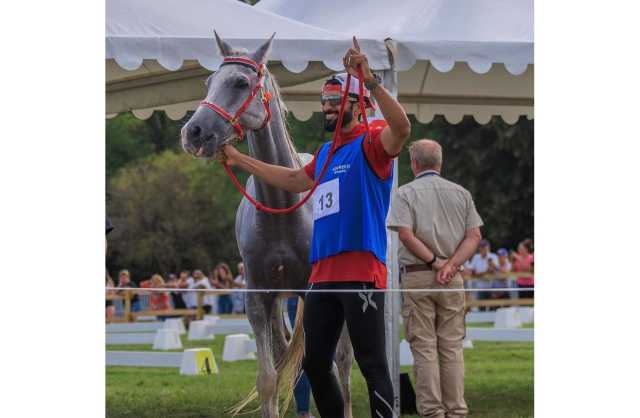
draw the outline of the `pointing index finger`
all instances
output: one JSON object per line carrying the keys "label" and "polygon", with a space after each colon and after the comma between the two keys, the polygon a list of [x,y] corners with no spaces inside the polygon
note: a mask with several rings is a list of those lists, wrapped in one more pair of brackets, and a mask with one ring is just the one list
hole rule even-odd
{"label": "pointing index finger", "polygon": [[354,34],[353,39],[353,43],[354,47],[358,53],[359,51],[360,53],[360,47],[358,42]]}

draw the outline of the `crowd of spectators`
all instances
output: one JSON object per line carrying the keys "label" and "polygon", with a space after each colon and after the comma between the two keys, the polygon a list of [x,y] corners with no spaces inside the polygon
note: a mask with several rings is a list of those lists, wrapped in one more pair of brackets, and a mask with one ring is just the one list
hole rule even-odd
{"label": "crowd of spectators", "polygon": [[[151,278],[142,280],[137,284],[132,278],[129,270],[121,270],[118,275],[118,281],[116,285],[112,278],[106,273],[106,288],[113,288],[167,289],[167,291],[151,291],[148,295],[148,305],[145,309],[157,311],[169,311],[175,309],[197,309],[197,292],[183,291],[187,289],[229,289],[229,292],[204,293],[203,302],[203,308],[206,313],[230,314],[235,313],[240,314],[245,313],[245,293],[233,292],[234,289],[247,287],[243,263],[238,263],[237,268],[238,274],[234,277],[228,263],[221,262],[211,269],[208,276],[198,269],[192,271],[184,270],[177,275],[173,273],[168,274],[166,281],[161,274],[153,274]],[[108,290],[106,294],[106,318],[108,322],[113,318],[115,311],[114,300],[123,294],[123,291],[113,290]],[[131,297],[131,312],[137,312],[142,309],[140,295],[136,294]]]}
{"label": "crowd of spectators", "polygon": [[[467,279],[467,286],[478,289],[497,289],[512,288],[517,289],[534,287],[534,280],[533,273],[534,269],[533,240],[528,238],[519,243],[516,250],[498,249],[494,254],[491,250],[491,246],[488,240],[482,240],[479,245],[478,251],[465,265],[464,275]],[[476,300],[491,299],[508,299],[516,292],[498,291],[484,291],[476,293]],[[534,297],[534,290],[518,290],[517,297],[526,299]],[[520,275],[516,273],[531,273],[524,275]]]}
{"label": "crowd of spectators", "polygon": [[[148,294],[148,310],[196,309],[197,305],[197,292],[179,291],[171,291],[171,289],[229,289],[229,292],[205,294],[203,301],[203,308],[206,313],[231,314],[245,314],[245,293],[233,292],[234,289],[247,287],[243,262],[237,263],[237,275],[234,277],[228,263],[221,262],[211,269],[208,276],[198,269],[192,271],[184,270],[177,275],[173,273],[167,274],[167,281],[159,274],[155,274],[149,279],[140,281],[139,285],[132,279],[129,271],[124,269],[119,272],[117,286],[107,272],[106,277],[106,287],[154,289],[165,288],[166,292],[153,291]],[[526,239],[519,243],[516,250],[499,249],[494,253],[488,240],[481,240],[477,253],[466,263],[463,274],[467,279],[467,287],[485,290],[512,288],[534,288],[534,279],[532,275],[517,275],[518,272],[533,273],[534,262],[533,247],[533,240]],[[476,300],[493,299],[508,299],[517,292],[499,291],[476,292]],[[114,298],[122,292],[108,290],[106,300],[106,318],[109,322],[115,314]],[[140,297],[136,294],[131,297],[131,312],[141,311]],[[519,290],[516,295],[520,298],[534,298],[534,290]],[[514,273],[506,277],[495,273]]]}

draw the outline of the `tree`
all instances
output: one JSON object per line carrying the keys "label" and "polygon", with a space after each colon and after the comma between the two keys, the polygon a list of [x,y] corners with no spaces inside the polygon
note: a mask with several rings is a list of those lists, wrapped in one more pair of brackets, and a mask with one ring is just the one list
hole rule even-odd
{"label": "tree", "polygon": [[154,152],[154,147],[147,139],[145,132],[145,125],[144,121],[138,119],[130,113],[123,113],[112,119],[106,121],[106,173],[107,179],[114,175],[120,168],[132,161],[147,157]]}
{"label": "tree", "polygon": [[[514,125],[507,124],[500,117],[493,117],[489,123],[480,126],[472,117],[466,117],[457,125],[450,124],[440,115],[429,124],[412,123],[412,140],[426,138],[437,140],[443,146],[443,176],[465,187],[472,193],[478,210],[484,222],[483,233],[493,244],[494,248],[501,246],[515,248],[518,242],[526,237],[533,237],[534,201],[533,176],[534,142],[533,122],[523,117]],[[400,157],[400,185],[414,178],[410,171],[408,151],[403,151]]]}
{"label": "tree", "polygon": [[106,166],[107,178],[113,176],[121,168],[134,161],[169,150],[180,151],[179,137],[180,121],[174,121],[168,118],[165,112],[156,111],[146,120],[137,119],[132,113],[123,113],[106,122],[106,153],[107,157]]}
{"label": "tree", "polygon": [[235,211],[241,196],[235,190],[218,164],[213,165],[186,155],[168,151],[128,165],[121,169],[109,184],[110,197],[107,210],[117,227],[110,237],[110,250],[107,262],[109,269],[129,268],[137,279],[146,278],[155,272],[164,274],[184,269],[208,269],[221,260],[232,263],[240,261],[234,233]]}

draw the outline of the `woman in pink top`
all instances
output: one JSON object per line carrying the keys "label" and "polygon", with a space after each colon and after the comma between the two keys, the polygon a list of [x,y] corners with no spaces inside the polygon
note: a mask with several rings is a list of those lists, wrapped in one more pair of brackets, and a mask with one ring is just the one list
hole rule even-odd
{"label": "woman in pink top", "polygon": [[[530,239],[526,239],[520,243],[519,243],[517,251],[514,255],[513,270],[515,272],[529,272],[533,273],[534,260],[533,251],[533,241]],[[529,277],[527,276],[517,277],[516,283],[519,288],[534,288],[534,280],[533,276]],[[534,298],[534,290],[528,291],[519,291],[519,298]]]}

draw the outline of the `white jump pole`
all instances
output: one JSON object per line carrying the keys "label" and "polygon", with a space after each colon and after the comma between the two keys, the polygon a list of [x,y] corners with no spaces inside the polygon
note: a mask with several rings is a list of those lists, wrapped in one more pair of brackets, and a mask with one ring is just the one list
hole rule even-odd
{"label": "white jump pole", "polygon": [[[400,323],[401,295],[397,292],[390,292],[385,294],[385,331],[387,360],[394,393],[394,411],[396,416],[400,416],[400,407],[399,403],[400,395]],[[387,252],[386,256],[387,276],[387,288],[399,288],[399,270],[397,253],[398,249],[398,233],[387,230]],[[397,98],[397,72],[392,69],[375,72],[381,77],[383,86],[393,97]],[[392,195],[398,190],[398,158],[394,158]],[[383,118],[378,106],[375,117]]]}

